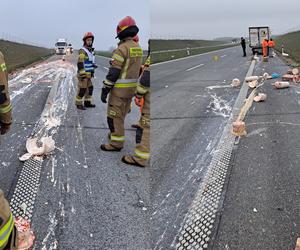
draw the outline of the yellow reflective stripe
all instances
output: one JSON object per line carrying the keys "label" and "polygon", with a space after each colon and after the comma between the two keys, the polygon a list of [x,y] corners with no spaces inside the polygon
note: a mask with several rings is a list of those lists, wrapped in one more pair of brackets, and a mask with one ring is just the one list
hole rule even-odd
{"label": "yellow reflective stripe", "polygon": [[124,67],[123,72],[121,75],[121,79],[125,79],[127,75],[127,71],[129,66],[130,59],[127,59]]}
{"label": "yellow reflective stripe", "polygon": [[114,85],[114,83],[106,79],[103,81],[104,86],[105,85],[110,86],[110,87]]}
{"label": "yellow reflective stripe", "polygon": [[146,60],[145,62],[145,66],[149,66],[151,64],[151,60],[150,55]]}
{"label": "yellow reflective stripe", "polygon": [[75,100],[80,102],[81,101],[84,99],[78,96],[77,97],[76,95]]}
{"label": "yellow reflective stripe", "polygon": [[113,54],[112,59],[114,59],[122,63],[126,60],[121,56],[117,54]]}
{"label": "yellow reflective stripe", "polygon": [[142,57],[143,55],[143,50],[139,47],[132,47],[134,48],[130,48],[130,57]]}
{"label": "yellow reflective stripe", "polygon": [[2,71],[6,71],[7,70],[5,62],[4,64],[3,62],[0,66]]}
{"label": "yellow reflective stripe", "polygon": [[13,229],[14,224],[13,221],[13,217],[11,213],[9,219],[6,223],[1,229],[0,232],[0,248],[2,248],[7,242]]}
{"label": "yellow reflective stripe", "polygon": [[85,97],[84,100],[87,101],[92,101],[92,98],[89,98]]}
{"label": "yellow reflective stripe", "polygon": [[110,138],[111,141],[124,142],[125,140],[125,136],[117,136],[111,135]]}
{"label": "yellow reflective stripe", "polygon": [[12,105],[10,104],[2,108],[0,108],[0,113],[2,113],[2,114],[10,112],[12,109]]}
{"label": "yellow reflective stripe", "polygon": [[137,93],[141,95],[142,95],[146,94],[149,90],[149,88],[142,86],[144,85],[138,84],[137,87]]}
{"label": "yellow reflective stripe", "polygon": [[117,83],[113,86],[116,88],[123,88],[136,87],[137,85],[137,83]]}
{"label": "yellow reflective stripe", "polygon": [[136,156],[143,159],[148,160],[150,157],[150,153],[147,152],[143,152],[137,149],[135,149],[135,156]]}

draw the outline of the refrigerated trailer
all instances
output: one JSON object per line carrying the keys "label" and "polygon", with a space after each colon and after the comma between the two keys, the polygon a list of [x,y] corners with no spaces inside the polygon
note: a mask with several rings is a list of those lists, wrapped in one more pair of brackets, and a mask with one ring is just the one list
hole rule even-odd
{"label": "refrigerated trailer", "polygon": [[261,26],[263,27],[249,27],[249,47],[252,49],[253,55],[256,54],[262,54],[262,43],[264,39],[270,39],[270,32],[269,27],[265,26]]}

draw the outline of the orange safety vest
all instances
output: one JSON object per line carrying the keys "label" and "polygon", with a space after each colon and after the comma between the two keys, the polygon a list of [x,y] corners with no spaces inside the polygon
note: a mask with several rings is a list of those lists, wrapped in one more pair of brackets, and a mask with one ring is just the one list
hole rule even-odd
{"label": "orange safety vest", "polygon": [[263,56],[266,57],[267,56],[267,52],[268,42],[265,40],[263,40],[262,44],[263,52]]}
{"label": "orange safety vest", "polygon": [[268,44],[269,47],[275,47],[275,42],[273,41],[269,41]]}

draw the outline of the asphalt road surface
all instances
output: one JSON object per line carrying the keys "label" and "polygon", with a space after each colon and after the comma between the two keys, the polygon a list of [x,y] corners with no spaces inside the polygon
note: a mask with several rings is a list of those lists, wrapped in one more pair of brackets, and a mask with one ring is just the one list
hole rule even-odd
{"label": "asphalt road surface", "polygon": [[[52,86],[59,86],[59,96],[56,104],[59,108],[59,126],[51,132],[57,146],[52,155],[43,160],[32,217],[32,225],[37,238],[34,249],[128,249],[132,250],[161,249],[174,249],[187,214],[211,162],[240,90],[230,86],[232,79],[237,78],[243,80],[250,66],[251,57],[242,57],[241,48],[235,47],[151,66],[151,146],[152,156],[150,169],[143,169],[125,166],[120,160],[123,154],[131,153],[134,147],[135,131],[129,126],[139,119],[139,110],[134,106],[126,121],[126,146],[122,152],[108,153],[99,151],[100,144],[107,142],[106,106],[100,102],[101,83],[108,70],[108,58],[96,57],[98,67],[94,81],[94,102],[98,107],[79,112],[74,105],[76,90],[76,53],[64,62],[56,56],[43,63],[30,67],[11,76],[10,89],[14,111],[14,122],[10,134],[1,138],[0,159],[0,184],[8,198],[12,199],[24,165],[18,158],[25,152],[25,144],[39,122]],[[218,218],[210,245],[210,249],[293,249],[300,234],[299,217],[300,212],[299,181],[299,148],[298,139],[300,119],[298,110],[300,89],[297,85],[276,91],[271,84],[276,80],[267,80],[259,90],[269,95],[264,103],[254,103],[245,120],[248,134],[235,145],[222,201],[219,208]],[[266,63],[260,61],[256,64],[253,74],[260,75],[265,72],[272,73],[285,73],[288,67],[277,57]]]}
{"label": "asphalt road surface", "polygon": [[[250,64],[250,58],[242,58],[240,48],[231,48],[219,51],[153,66],[152,71],[152,121],[152,167],[150,171],[151,200],[152,208],[151,214],[152,230],[151,244],[153,249],[174,249],[195,195],[201,185],[207,169],[220,139],[221,134],[232,111],[232,107],[239,91],[228,86],[233,78],[238,78],[243,81]],[[299,179],[300,175],[299,166],[299,88],[296,84],[287,89],[275,90],[272,84],[276,79],[266,81],[258,91],[267,93],[267,100],[262,103],[254,103],[245,120],[248,132],[247,136],[237,141],[232,155],[226,183],[218,210],[213,236],[208,247],[212,249],[294,249],[296,240],[300,233],[299,216],[300,212]],[[261,75],[265,72],[284,74],[288,68],[277,56],[265,63],[260,60],[255,66],[253,75]]]}
{"label": "asphalt road surface", "polygon": [[97,57],[96,62],[99,66],[96,71],[94,97],[97,108],[79,112],[75,107],[74,100],[76,92],[76,54],[69,56],[64,63],[60,57],[53,57],[48,61],[15,74],[10,81],[10,89],[14,110],[13,114],[14,122],[10,134],[1,138],[1,147],[0,151],[1,163],[1,170],[0,183],[7,197],[11,200],[23,166],[18,158],[25,152],[25,143],[39,121],[51,88],[56,82],[61,86],[60,95],[57,105],[65,105],[60,114],[60,125],[53,135],[56,145],[55,153],[43,160],[38,190],[35,200],[32,221],[32,225],[36,235],[35,249],[149,249],[149,174],[147,169],[129,167],[120,161],[122,155],[133,152],[135,144],[135,130],[130,129],[130,125],[139,119],[139,109],[133,105],[133,110],[128,116],[126,123],[126,133],[127,139],[125,148],[122,152],[110,153],[99,151],[100,144],[107,142],[108,129],[106,121],[106,106],[100,102],[100,97],[102,82],[108,70],[108,59]]}

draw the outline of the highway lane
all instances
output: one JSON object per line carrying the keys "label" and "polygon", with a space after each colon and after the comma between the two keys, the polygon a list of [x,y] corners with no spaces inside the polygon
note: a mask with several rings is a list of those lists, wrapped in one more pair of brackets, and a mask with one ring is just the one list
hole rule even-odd
{"label": "highway lane", "polygon": [[[299,164],[300,160],[299,149],[299,126],[300,122],[299,103],[300,87],[294,83],[290,88],[277,90],[271,85],[279,79],[273,79],[265,82],[259,91],[267,94],[267,100],[262,103],[254,103],[245,120],[247,129],[248,135],[240,140],[239,146],[235,149],[230,177],[217,234],[213,243],[213,249],[267,249],[278,250],[295,248],[296,240],[300,233],[300,196],[299,181],[300,177]],[[275,73],[285,74],[289,67],[277,57],[269,59],[267,63],[260,62],[255,66],[254,75],[260,75],[266,72],[270,74]]]}
{"label": "highway lane", "polygon": [[152,155],[150,172],[151,202],[152,207],[151,216],[152,229],[151,241],[153,249],[169,249],[175,246],[175,240],[185,216],[209,164],[224,127],[231,113],[233,105],[239,92],[239,88],[233,88],[229,86],[234,77],[243,80],[250,66],[250,58],[243,58],[239,47],[212,52],[176,61],[151,66],[151,89],[153,90],[151,100],[151,116],[152,120],[151,135],[151,147]]}
{"label": "highway lane", "polygon": [[[108,129],[106,119],[106,105],[100,102],[102,82],[108,70],[108,59],[96,56],[96,62],[99,66],[96,72],[94,81],[94,101],[98,107],[84,111],[77,110],[74,103],[77,82],[76,77],[76,52],[63,63],[60,57],[50,58],[51,62],[29,68],[14,75],[10,82],[14,108],[14,123],[11,133],[1,139],[1,172],[0,183],[7,197],[11,199],[23,165],[17,158],[25,152],[25,142],[32,132],[36,123],[40,118],[48,95],[54,81],[58,81],[63,89],[61,98],[67,106],[62,117],[61,124],[53,136],[57,146],[54,153],[43,161],[39,185],[33,211],[32,224],[36,237],[35,249],[149,249],[149,175],[147,169],[143,169],[127,166],[120,161],[123,154],[132,153],[135,145],[135,130],[131,129],[131,124],[136,122],[139,118],[139,110],[134,104],[126,122],[126,146],[122,152],[112,153],[103,152],[99,150],[100,144],[107,142]],[[70,69],[63,72],[63,65],[68,65]],[[63,83],[66,76],[73,80]]]}

